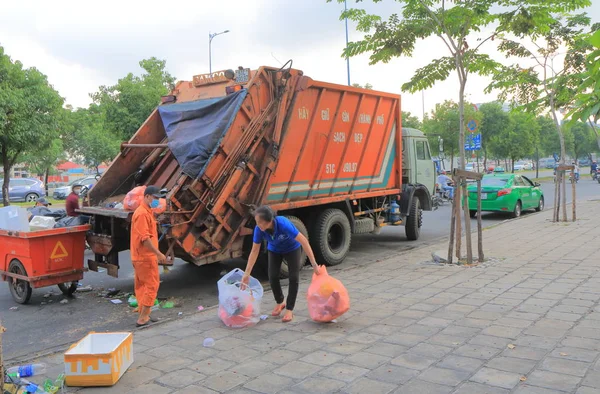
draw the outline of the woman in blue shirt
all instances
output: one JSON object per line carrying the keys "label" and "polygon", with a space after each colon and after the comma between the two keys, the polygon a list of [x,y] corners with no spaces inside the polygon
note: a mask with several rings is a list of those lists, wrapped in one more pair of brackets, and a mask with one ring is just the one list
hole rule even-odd
{"label": "woman in blue shirt", "polygon": [[[258,256],[262,242],[266,240],[268,244],[268,272],[271,288],[277,305],[272,312],[272,316],[278,316],[286,309],[282,322],[290,322],[293,318],[293,314],[299,286],[299,275],[302,263],[302,250],[304,250],[310,261],[316,274],[320,273],[312,250],[306,237],[300,233],[296,227],[286,218],[281,216],[276,216],[274,211],[269,206],[263,206],[254,211],[256,226],[254,230],[253,245],[242,282],[247,285],[249,278]],[[284,297],[280,282],[280,272],[283,259],[287,262],[289,273],[289,285],[287,302]]]}

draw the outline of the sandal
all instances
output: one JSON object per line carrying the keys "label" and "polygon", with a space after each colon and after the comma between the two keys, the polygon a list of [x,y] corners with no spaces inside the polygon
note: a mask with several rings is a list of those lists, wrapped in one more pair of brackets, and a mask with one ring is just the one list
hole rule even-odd
{"label": "sandal", "polygon": [[274,309],[273,310],[271,315],[277,317],[275,316],[279,316],[283,310],[284,310],[286,306],[285,304],[280,304],[282,305],[276,305]]}
{"label": "sandal", "polygon": [[294,316],[293,313],[288,314],[290,315],[286,314],[283,318],[282,321],[283,323],[287,323],[292,321]]}

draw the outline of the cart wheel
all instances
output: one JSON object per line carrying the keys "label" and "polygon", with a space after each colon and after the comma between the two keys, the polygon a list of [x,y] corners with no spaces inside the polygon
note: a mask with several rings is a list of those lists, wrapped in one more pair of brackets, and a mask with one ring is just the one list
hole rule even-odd
{"label": "cart wheel", "polygon": [[[13,278],[9,277],[8,282],[9,288],[12,296],[15,301],[20,304],[24,304],[28,303],[31,297],[32,293],[32,289],[28,281]],[[21,262],[16,259],[11,261],[9,265],[9,272],[12,273],[27,276],[27,273]]]}
{"label": "cart wheel", "polygon": [[59,283],[58,286],[62,293],[67,296],[72,296],[75,291],[77,290],[78,285],[78,281],[73,281],[71,282]]}

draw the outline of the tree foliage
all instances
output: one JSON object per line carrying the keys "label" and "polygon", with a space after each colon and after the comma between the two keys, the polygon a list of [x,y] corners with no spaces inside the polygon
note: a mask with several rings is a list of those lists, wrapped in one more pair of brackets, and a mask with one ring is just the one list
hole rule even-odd
{"label": "tree foliage", "polygon": [[353,87],[362,88],[369,90],[372,90],[374,86],[369,83],[365,83],[367,84],[363,85],[357,83],[353,83],[352,85]]}
{"label": "tree foliage", "polygon": [[539,126],[534,115],[524,112],[518,111],[514,111],[509,114],[506,127],[498,129],[496,133],[488,137],[488,147],[491,154],[497,158],[509,158],[513,167],[511,170],[514,170],[514,161],[523,159],[532,155],[535,149],[535,145],[539,138]]}
{"label": "tree foliage", "polygon": [[154,57],[140,61],[139,65],[144,71],[141,76],[137,76],[132,73],[121,79],[114,86],[100,86],[99,91],[90,95],[94,103],[100,107],[105,116],[104,123],[105,130],[124,140],[129,140],[155,108],[159,105],[161,96],[166,95],[173,87],[175,80],[166,69],[166,61]]}
{"label": "tree foliage", "polygon": [[402,126],[404,127],[417,129],[421,130],[423,126],[423,124],[419,119],[418,117],[411,114],[410,112],[406,111],[402,111]]}
{"label": "tree foliage", "polygon": [[[500,90],[500,100],[511,100],[513,104],[531,113],[536,114],[549,110],[559,137],[561,156],[561,160],[565,159],[567,150],[564,137],[557,113],[558,110],[568,108],[573,102],[576,90],[582,81],[581,74],[584,70],[586,54],[592,46],[580,36],[591,22],[587,14],[561,16],[548,15],[543,19],[544,23],[537,21],[530,29],[524,29],[510,21],[504,21],[499,27],[514,35],[501,34],[499,48],[508,58],[516,58],[520,61],[512,65],[500,67],[494,74],[493,82],[487,87],[485,91]],[[554,59],[562,49],[567,49],[562,66],[554,63]],[[532,59],[535,63],[534,67],[523,68],[520,63],[525,59]],[[587,1],[572,1],[572,7],[581,7],[587,5]]]}
{"label": "tree foliage", "polygon": [[67,158],[62,141],[59,137],[53,140],[46,146],[38,150],[24,152],[21,162],[28,164],[30,170],[39,175],[43,175],[46,191],[48,193],[48,176],[53,172],[56,165]]}
{"label": "tree foliage", "polygon": [[46,147],[58,136],[58,128],[57,115],[61,109],[63,100],[48,82],[47,77],[35,68],[26,68],[18,61],[13,61],[4,51],[3,47],[0,47],[0,151],[4,171],[2,192],[4,205],[8,205],[8,189],[11,169],[22,156],[23,152],[36,152]]}
{"label": "tree foliage", "polygon": [[[440,138],[442,139],[443,151],[442,153],[444,157],[450,159],[452,163],[452,167],[454,167],[454,158],[458,157],[460,150],[458,137],[460,118],[458,104],[453,101],[449,100],[437,105],[430,118],[426,118],[423,123],[423,130],[426,135],[431,146],[436,151],[435,147],[438,147]],[[474,106],[470,105],[466,107],[465,118],[471,120],[481,121],[481,112],[475,111]]]}
{"label": "tree foliage", "polygon": [[506,112],[501,104],[497,102],[492,102],[488,103],[485,103],[479,106],[479,110],[481,113],[482,119],[479,127],[479,131],[482,136],[482,148],[486,162],[489,154],[491,154],[497,158],[505,158],[496,156],[493,151],[489,146],[493,137],[495,136],[504,134],[509,126],[510,116],[508,112]]}
{"label": "tree foliage", "polygon": [[105,128],[105,115],[100,106],[93,104],[87,109],[79,109],[70,113],[70,128],[73,134],[72,150],[72,154],[80,158],[84,165],[90,168],[94,168],[98,174],[98,168],[101,164],[110,162],[116,155],[119,149],[121,138]]}

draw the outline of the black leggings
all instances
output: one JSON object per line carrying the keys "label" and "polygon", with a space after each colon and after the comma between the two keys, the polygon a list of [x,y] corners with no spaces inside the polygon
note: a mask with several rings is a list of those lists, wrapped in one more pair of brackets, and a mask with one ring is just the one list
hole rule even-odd
{"label": "black leggings", "polygon": [[280,273],[283,260],[284,258],[287,263],[289,271],[289,284],[288,295],[286,303],[286,309],[291,311],[294,309],[299,287],[299,277],[301,265],[302,254],[302,247],[298,247],[297,249],[286,254],[281,254],[268,251],[268,270],[270,285],[276,302],[280,304],[284,301],[284,297],[280,281]]}

